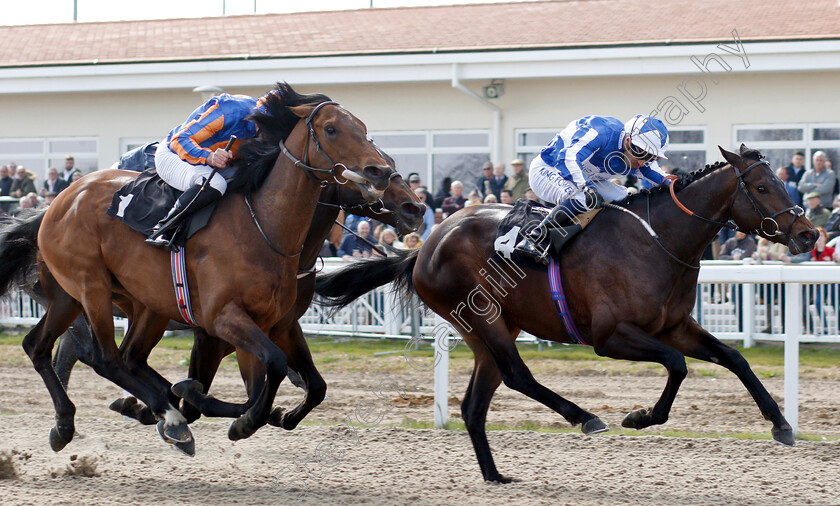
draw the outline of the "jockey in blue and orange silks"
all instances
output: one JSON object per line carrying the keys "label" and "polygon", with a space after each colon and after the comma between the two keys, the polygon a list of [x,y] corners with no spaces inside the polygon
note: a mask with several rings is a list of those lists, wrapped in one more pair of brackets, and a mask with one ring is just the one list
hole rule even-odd
{"label": "jockey in blue and orange silks", "polygon": [[[147,243],[159,247],[170,247],[170,240],[163,235],[168,231],[172,230],[187,216],[218,200],[226,191],[225,170],[229,162],[235,158],[242,140],[255,137],[257,132],[255,123],[246,119],[249,115],[262,108],[268,95],[258,99],[242,95],[221,94],[213,97],[193,111],[185,122],[171,130],[166,139],[160,143],[155,155],[156,170],[163,180],[176,189],[184,192],[169,212],[156,226]],[[229,151],[224,149],[232,136],[237,136]],[[214,174],[202,192],[202,185],[210,175]],[[270,94],[279,92],[273,89]]]}
{"label": "jockey in blue and orange silks", "polygon": [[530,186],[539,198],[556,205],[544,220],[516,246],[516,250],[542,262],[546,261],[548,248],[540,242],[551,225],[558,226],[580,214],[600,206],[601,201],[620,201],[627,197],[627,189],[609,181],[616,176],[634,174],[656,185],[675,178],[660,168],[657,160],[665,157],[669,141],[668,130],[660,119],[644,115],[636,115],[625,123],[613,117],[599,116],[586,116],[572,122],[553,139],[531,163],[529,174]]}

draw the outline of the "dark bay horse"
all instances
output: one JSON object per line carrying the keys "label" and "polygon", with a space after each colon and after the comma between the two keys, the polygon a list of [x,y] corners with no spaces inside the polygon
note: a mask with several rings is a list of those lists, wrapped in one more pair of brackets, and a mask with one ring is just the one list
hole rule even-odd
{"label": "dark bay horse", "polygon": [[[369,139],[363,123],[324,95],[301,95],[283,83],[267,102],[268,113],[254,116],[261,130],[260,138],[242,142],[240,168],[207,227],[191,238],[185,252],[195,320],[209,333],[258,358],[268,376],[250,409],[230,425],[229,437],[236,439],[248,437],[268,420],[276,390],[286,373],[287,357],[268,337],[276,323],[290,310],[296,298],[299,256],[324,182],[354,183],[369,200],[378,200],[389,184],[393,169]],[[107,170],[90,174],[61,193],[48,210],[6,231],[0,245],[0,287],[4,293],[21,262],[2,261],[21,254],[27,262],[38,252],[40,281],[50,302],[43,318],[24,339],[24,347],[53,397],[57,421],[50,438],[52,448],[59,451],[73,438],[75,409],[50,364],[51,350],[56,339],[84,310],[95,338],[95,371],[143,401],[161,421],[158,430],[167,442],[185,443],[193,440],[185,419],[173,405],[178,401],[169,391],[169,383],[145,363],[147,355],[160,339],[170,319],[184,322],[174,301],[168,252],[149,250],[140,236],[105,214],[114,193],[137,173]],[[114,340],[112,302],[128,315],[130,324],[126,337],[132,344],[119,351]]]}
{"label": "dark bay horse", "polygon": [[[720,364],[735,373],[755,400],[763,416],[773,424],[772,437],[783,444],[794,445],[793,433],[778,406],[738,352],[708,333],[690,316],[695,300],[700,254],[729,218],[742,230],[754,231],[775,242],[786,244],[794,254],[810,250],[817,234],[759,152],[741,147],[740,155],[720,149],[726,161],[685,176],[676,185],[678,199],[694,216],[679,209],[665,187],[631,197],[623,206],[646,219],[658,234],[658,245],[635,218],[617,209],[606,209],[583,231],[568,242],[559,261],[568,304],[581,335],[597,354],[618,359],[658,362],[666,368],[669,376],[663,394],[652,408],[633,411],[626,416],[621,425],[638,429],[665,422],[679,387],[687,372],[685,356]],[[510,207],[472,206],[457,212],[434,230],[422,247],[395,258],[369,260],[319,278],[316,292],[331,299],[331,304],[339,308],[375,287],[393,281],[407,293],[413,288],[428,307],[449,321],[474,352],[475,368],[460,408],[485,481],[508,482],[496,469],[485,431],[486,414],[493,394],[501,382],[558,412],[573,425],[581,423],[584,434],[608,429],[597,417],[546,388],[534,378],[517,351],[515,340],[521,329],[547,341],[572,342],[553,305],[545,267],[525,261],[520,266],[494,258],[503,276],[487,266],[494,254],[495,232]],[[480,286],[484,298],[474,295]]]}

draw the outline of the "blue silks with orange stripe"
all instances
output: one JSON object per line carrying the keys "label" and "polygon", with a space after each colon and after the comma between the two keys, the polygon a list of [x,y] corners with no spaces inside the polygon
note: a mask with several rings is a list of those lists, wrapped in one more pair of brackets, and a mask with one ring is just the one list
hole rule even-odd
{"label": "blue silks with orange stripe", "polygon": [[172,130],[167,137],[167,142],[171,150],[186,162],[195,165],[207,165],[207,156],[218,148],[224,148],[232,134],[238,139],[231,148],[235,154],[238,150],[238,144],[244,139],[256,137],[256,127],[253,122],[244,120],[259,105],[257,99],[242,95],[221,94],[212,98],[194,111],[185,122]]}

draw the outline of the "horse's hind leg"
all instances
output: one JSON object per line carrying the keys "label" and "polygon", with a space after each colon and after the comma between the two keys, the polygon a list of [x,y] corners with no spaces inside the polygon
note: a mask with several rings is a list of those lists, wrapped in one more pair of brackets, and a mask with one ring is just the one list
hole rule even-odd
{"label": "horse's hind leg", "polygon": [[738,351],[721,342],[698,324],[693,318],[689,318],[684,325],[665,335],[661,336],[664,341],[686,355],[690,357],[718,364],[732,371],[742,382],[758,406],[764,418],[772,422],[772,435],[775,440],[786,445],[794,445],[794,437],[792,429],[784,417],[778,405],[752,371],[747,362]]}
{"label": "horse's hind leg", "polygon": [[497,471],[487,437],[485,427],[487,412],[494,393],[502,381],[499,371],[489,353],[482,343],[471,340],[467,341],[474,352],[474,369],[467,389],[461,404],[461,413],[467,430],[470,436],[481,471],[485,481],[507,483],[512,480],[503,476]]}
{"label": "horse's hind leg", "polygon": [[74,420],[75,408],[51,363],[51,352],[56,340],[81,312],[82,308],[80,304],[55,284],[55,289],[50,291],[51,300],[45,314],[35,327],[26,336],[23,341],[23,348],[31,360],[36,370],[42,378],[51,395],[56,413],[56,426],[50,430],[50,444],[53,450],[57,452],[64,448],[72,439],[75,432]]}
{"label": "horse's hind leg", "polygon": [[653,362],[662,364],[668,372],[668,378],[664,391],[652,409],[640,409],[629,413],[622,422],[623,427],[638,429],[645,428],[652,425],[665,423],[668,419],[671,408],[680,386],[687,374],[687,369],[684,356],[678,351],[643,331],[634,324],[622,322],[616,327],[615,333],[602,342],[595,341],[594,351],[599,355],[617,359]]}
{"label": "horse's hind leg", "polygon": [[281,408],[275,408],[269,420],[270,424],[289,430],[294,429],[307,414],[321,403],[325,397],[327,388],[326,383],[317,370],[312,360],[310,352],[299,323],[296,321],[286,330],[272,331],[271,339],[287,354],[289,370],[295,370],[300,374],[306,386],[304,398],[300,404],[291,410],[284,413]]}

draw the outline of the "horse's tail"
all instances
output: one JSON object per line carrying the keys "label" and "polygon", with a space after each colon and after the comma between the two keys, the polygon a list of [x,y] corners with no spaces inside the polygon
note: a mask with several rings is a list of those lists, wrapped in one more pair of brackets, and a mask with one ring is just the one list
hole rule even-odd
{"label": "horse's tail", "polygon": [[395,251],[395,256],[383,257],[355,262],[346,267],[332,273],[317,277],[316,286],[316,293],[322,297],[321,304],[338,310],[348,305],[357,298],[378,287],[390,282],[394,283],[397,294],[402,294],[402,300],[407,300],[414,292],[414,288],[412,276],[419,249],[402,251]]}
{"label": "horse's tail", "polygon": [[36,211],[25,211],[18,216],[5,218],[0,223],[0,295],[8,292],[13,285],[24,284],[26,276],[30,269],[35,264],[37,251],[37,235],[45,214],[43,210]]}

